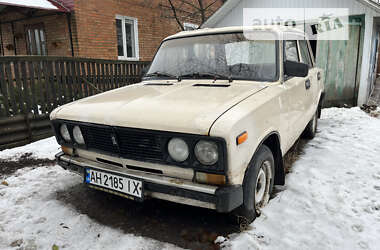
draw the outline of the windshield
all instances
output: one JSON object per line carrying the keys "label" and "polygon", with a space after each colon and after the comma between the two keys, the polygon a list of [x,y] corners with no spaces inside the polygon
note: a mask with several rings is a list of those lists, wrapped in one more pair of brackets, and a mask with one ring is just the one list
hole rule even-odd
{"label": "windshield", "polygon": [[265,81],[274,81],[278,79],[277,68],[277,42],[273,40],[247,40],[242,33],[232,33],[228,34],[215,34],[181,38],[169,40],[163,42],[154,59],[149,70],[145,76],[157,78],[163,77],[168,78],[193,78],[230,79]]}

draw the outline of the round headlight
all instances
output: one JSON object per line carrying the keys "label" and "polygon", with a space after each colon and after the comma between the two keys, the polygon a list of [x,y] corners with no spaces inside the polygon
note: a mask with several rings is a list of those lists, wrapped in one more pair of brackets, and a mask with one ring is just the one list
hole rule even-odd
{"label": "round headlight", "polygon": [[186,160],[188,158],[189,154],[189,148],[187,144],[183,139],[178,138],[174,138],[170,140],[168,144],[168,151],[171,158],[178,162],[182,162]]}
{"label": "round headlight", "polygon": [[70,142],[71,141],[71,137],[68,129],[66,124],[62,124],[60,127],[60,133],[62,137],[66,142]]}
{"label": "round headlight", "polygon": [[85,144],[84,138],[81,131],[79,126],[75,126],[73,130],[73,135],[75,142],[77,142],[79,144]]}
{"label": "round headlight", "polygon": [[216,143],[215,142],[200,140],[196,145],[194,150],[195,152],[196,157],[202,165],[211,165],[215,164],[218,160],[218,147]]}

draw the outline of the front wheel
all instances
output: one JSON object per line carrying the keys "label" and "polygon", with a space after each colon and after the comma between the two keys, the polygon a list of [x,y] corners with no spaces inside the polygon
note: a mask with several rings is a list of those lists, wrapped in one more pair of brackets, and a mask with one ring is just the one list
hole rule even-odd
{"label": "front wheel", "polygon": [[274,181],[274,159],[271,151],[266,145],[262,145],[257,152],[249,165],[244,178],[243,185],[243,204],[231,213],[234,222],[240,224],[245,223],[249,224],[254,221],[257,216],[259,215],[261,210],[268,202],[273,189]]}

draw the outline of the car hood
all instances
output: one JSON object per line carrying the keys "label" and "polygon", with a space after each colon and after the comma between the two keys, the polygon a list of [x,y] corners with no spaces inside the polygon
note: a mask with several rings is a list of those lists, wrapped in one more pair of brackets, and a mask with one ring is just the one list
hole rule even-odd
{"label": "car hood", "polygon": [[180,82],[158,82],[156,81],[144,82],[117,89],[83,99],[64,105],[52,112],[51,119],[60,119],[117,126],[188,133],[201,134],[208,134],[212,125],[222,114],[241,101],[248,97],[253,95],[266,87],[266,83],[252,82],[236,82],[218,81],[214,84],[213,81],[195,81],[189,80]]}

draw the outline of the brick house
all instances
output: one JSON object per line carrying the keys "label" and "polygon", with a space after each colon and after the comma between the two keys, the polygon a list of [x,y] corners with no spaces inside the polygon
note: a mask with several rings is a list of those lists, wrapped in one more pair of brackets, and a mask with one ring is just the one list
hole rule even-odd
{"label": "brick house", "polygon": [[[0,0],[0,56],[27,55],[69,56],[93,58],[150,61],[162,39],[167,36],[175,33],[180,30],[176,20],[167,15],[170,11],[166,0],[35,0],[31,1],[23,0]],[[182,19],[185,26],[189,28],[196,27],[198,21],[193,16]],[[211,4],[210,11],[214,12],[222,5],[223,1],[207,0],[206,4]],[[192,11],[186,7],[181,9],[183,16]]]}

